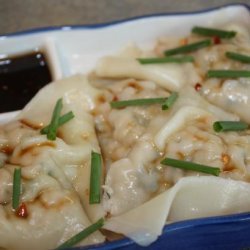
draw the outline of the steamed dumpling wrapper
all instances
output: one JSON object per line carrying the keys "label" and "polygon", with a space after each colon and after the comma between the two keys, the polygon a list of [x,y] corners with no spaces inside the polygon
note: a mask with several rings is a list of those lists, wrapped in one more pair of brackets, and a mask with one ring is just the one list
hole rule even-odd
{"label": "steamed dumpling wrapper", "polygon": [[[40,249],[38,250],[52,249],[61,244],[91,224],[91,223],[84,210],[77,194],[66,178],[60,175],[60,171],[56,165],[48,161],[48,166],[46,170],[53,169],[53,177],[49,175],[45,171],[34,169],[33,170],[39,171],[39,176],[33,177],[26,180],[27,176],[26,173],[22,174],[23,190],[22,200],[27,208],[28,218],[21,218],[16,216],[12,209],[11,204],[5,205],[0,205],[0,246],[4,249]],[[0,176],[9,176],[9,181],[5,184],[1,184],[1,191],[8,192],[8,186],[11,186],[13,171],[18,166],[10,164],[0,170]],[[106,239],[98,232],[96,232],[78,244],[80,245],[88,245],[102,242]],[[6,201],[6,197],[1,196],[1,200]],[[60,182],[62,179],[64,183],[63,187]],[[56,178],[61,179],[59,182]]]}
{"label": "steamed dumpling wrapper", "polygon": [[196,73],[192,64],[188,63],[185,65],[172,64],[154,65],[142,65],[134,58],[128,58],[120,57],[108,56],[101,59],[98,64],[96,70],[96,74],[101,77],[120,78],[130,77],[133,78],[153,81],[161,86],[166,88],[172,91],[177,91],[181,89],[184,85],[189,84],[191,85],[198,81],[199,81],[199,77]]}
{"label": "steamed dumpling wrapper", "polygon": [[115,232],[123,234],[135,241],[138,245],[147,246],[156,240],[161,234],[165,223],[187,219],[213,216],[231,214],[250,211],[250,202],[249,198],[250,192],[250,184],[245,182],[231,180],[218,177],[203,176],[197,177],[185,177],[179,180],[175,186],[145,203],[121,215],[110,218],[103,227]]}
{"label": "steamed dumpling wrapper", "polygon": [[[89,205],[89,198],[88,194],[90,175],[90,159],[92,150],[99,152],[99,148],[95,133],[93,120],[88,111],[92,109],[99,92],[89,85],[85,76],[78,75],[73,77],[49,84],[37,94],[18,116],[15,120],[2,126],[0,135],[2,149],[9,147],[10,152],[7,156],[1,154],[3,166],[0,170],[0,178],[5,180],[1,184],[0,203],[5,205],[0,206],[1,225],[0,230],[0,246],[9,249],[26,249],[30,248],[41,249],[49,249],[54,248],[90,225],[104,215],[101,204]],[[54,141],[49,141],[46,136],[40,134],[40,128],[50,122],[53,109],[57,100],[63,97],[63,114],[69,111],[73,111],[75,117],[67,123],[58,129],[58,138]],[[22,176],[23,190],[21,198],[27,207],[28,215],[26,219],[17,217],[11,210],[12,179],[14,168],[22,168]],[[79,244],[81,245],[96,244],[104,241],[102,234],[97,231]],[[5,163],[8,158],[8,164]]]}
{"label": "steamed dumpling wrapper", "polygon": [[[105,223],[105,228],[125,235],[144,246],[148,245],[157,239],[160,234],[165,223],[187,219],[229,214],[250,211],[250,203],[248,197],[250,190],[250,184],[246,182],[249,178],[247,155],[249,151],[249,143],[250,139],[248,135],[237,135],[237,133],[228,133],[217,135],[213,132],[212,125],[214,121],[222,119],[227,120],[240,120],[237,116],[226,112],[208,103],[189,87],[179,93],[179,98],[172,109],[166,114],[165,121],[158,131],[150,130],[150,126],[133,147],[127,157],[111,164],[106,179],[106,189],[110,196],[104,199],[105,208],[114,215]],[[192,161],[220,168],[222,172],[220,177],[202,176],[203,174],[167,167],[162,167],[157,160],[164,156],[176,158],[183,156]],[[230,164],[237,166],[234,170],[230,170],[228,163],[223,162],[221,158],[224,155],[231,155]],[[173,183],[166,191],[162,192],[159,186],[160,182]],[[157,175],[157,170],[145,171],[146,166],[150,165],[153,160],[152,168],[161,169]],[[160,194],[156,195],[158,185]],[[229,177],[236,180],[224,179]],[[197,175],[190,177],[185,177],[188,175]]]}
{"label": "steamed dumpling wrapper", "polygon": [[91,151],[101,152],[99,146],[96,136],[94,122],[90,112],[95,106],[96,100],[101,93],[95,88],[90,85],[86,76],[81,75],[77,75],[72,77],[58,81],[42,89],[24,109],[18,117],[18,119],[29,121],[33,123],[47,125],[50,121],[53,109],[50,107],[54,107],[57,100],[61,97],[63,97],[63,105],[62,114],[72,111],[75,116],[72,120],[59,128],[58,134],[66,145],[64,149],[61,149],[56,153],[55,160],[62,168],[65,174],[70,181],[77,192],[91,221],[94,222],[104,215],[103,213],[101,205],[90,205],[88,192],[90,179],[90,173]]}
{"label": "steamed dumpling wrapper", "polygon": [[[158,112],[159,107],[156,107],[157,113],[153,115],[149,116],[150,121],[144,130],[144,133],[133,136],[138,138],[133,145],[130,145],[129,152],[122,158],[111,163],[106,175],[105,186],[109,195],[108,197],[104,196],[104,205],[106,210],[113,215],[119,215],[149,200],[159,188],[161,181],[173,184],[182,176],[182,172],[174,171],[170,171],[166,174],[158,171],[157,168],[160,167],[159,161],[165,153],[165,148],[171,149],[171,144],[173,144],[172,157],[176,154],[181,153],[183,148],[186,149],[182,154],[192,159],[192,151],[201,151],[202,159],[196,159],[199,160],[206,159],[206,152],[210,152],[207,164],[216,166],[217,162],[212,163],[212,158],[210,158],[217,148],[212,146],[219,140],[216,136],[211,135],[211,123],[220,117],[221,119],[234,120],[238,120],[238,117],[222,110],[210,104],[201,98],[197,93],[188,87],[183,89],[179,94],[178,100],[175,104],[172,109],[167,112]],[[189,131],[179,133],[183,130],[190,124],[192,130],[201,119],[201,131],[205,126],[208,132],[198,132],[208,142],[206,147],[203,140],[197,141],[197,147],[192,138],[188,137]],[[121,112],[123,115],[123,124],[128,124],[122,131],[130,130],[130,124],[134,124],[138,123],[132,109],[129,108],[110,112]],[[183,133],[183,144],[174,142],[180,140]],[[168,142],[169,138],[174,136],[173,143]],[[222,149],[228,145],[221,145]],[[115,121],[115,126],[119,123]],[[125,117],[126,113],[130,114]],[[187,149],[191,151],[189,154]]]}

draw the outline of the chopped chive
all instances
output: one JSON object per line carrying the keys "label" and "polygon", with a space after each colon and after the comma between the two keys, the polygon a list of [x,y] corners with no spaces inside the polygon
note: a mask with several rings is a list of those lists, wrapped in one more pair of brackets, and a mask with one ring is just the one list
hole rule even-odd
{"label": "chopped chive", "polygon": [[228,31],[217,29],[201,27],[200,27],[197,26],[192,29],[192,33],[198,34],[204,36],[218,36],[218,37],[227,39],[232,38],[236,35],[237,32],[233,31]]}
{"label": "chopped chive", "polygon": [[162,105],[162,110],[166,110],[168,109],[174,104],[178,97],[178,93],[177,92],[173,92]]}
{"label": "chopped chive", "polygon": [[170,158],[166,158],[161,161],[161,164],[173,167],[182,169],[189,170],[206,173],[209,174],[217,176],[220,174],[220,168],[214,167],[212,167],[195,163],[186,161],[178,160]]}
{"label": "chopped chive", "polygon": [[214,121],[213,128],[215,132],[235,131],[240,131],[248,129],[248,127],[249,127],[247,123],[239,121],[216,121],[215,123]]}
{"label": "chopped chive", "polygon": [[98,221],[86,228],[82,231],[77,234],[62,244],[58,247],[55,249],[63,249],[73,247],[73,246],[81,241],[93,233],[101,228],[104,224],[104,219],[102,218],[98,220]]}
{"label": "chopped chive", "polygon": [[102,172],[101,163],[101,155],[98,153],[92,151],[91,154],[91,166],[90,185],[90,190],[89,203],[92,204],[96,204],[100,203],[101,191],[101,170]]}
{"label": "chopped chive", "polygon": [[48,133],[47,134],[47,138],[50,140],[55,140],[56,138],[57,128],[58,130],[59,125],[59,121],[60,115],[62,108],[62,98],[60,98],[57,102],[53,111],[53,113],[51,121],[49,125]]}
{"label": "chopped chive", "polygon": [[183,56],[181,57],[171,57],[155,58],[138,58],[137,60],[142,64],[153,64],[170,63],[180,63],[193,62],[194,60],[195,59],[191,56]]}
{"label": "chopped chive", "polygon": [[239,61],[243,63],[250,63],[250,56],[245,55],[233,52],[227,52],[225,53],[226,57],[227,57],[233,60]]}
{"label": "chopped chive", "polygon": [[14,170],[13,183],[13,192],[12,205],[13,209],[17,209],[19,206],[20,201],[21,187],[21,168],[19,168]]}
{"label": "chopped chive", "polygon": [[[59,123],[58,127],[59,127],[66,123],[70,120],[74,118],[74,115],[72,111],[69,112],[63,115],[59,118]],[[41,130],[41,134],[47,134],[49,130],[49,125],[45,127]]]}
{"label": "chopped chive", "polygon": [[47,134],[49,129],[49,125],[47,125],[47,126],[42,129],[41,129],[40,133],[44,135],[45,134]]}
{"label": "chopped chive", "polygon": [[74,113],[71,111],[69,111],[69,112],[63,115],[59,118],[59,126],[60,126],[66,123],[70,120],[74,118]]}
{"label": "chopped chive", "polygon": [[250,77],[250,71],[238,70],[209,70],[207,73],[207,77],[212,78],[212,77],[217,78],[235,78],[246,77]]}
{"label": "chopped chive", "polygon": [[120,108],[128,106],[138,106],[145,105],[158,104],[162,104],[168,99],[165,97],[161,97],[163,98],[151,98],[139,99],[135,99],[119,101],[114,101],[110,103],[111,107],[114,108]]}
{"label": "chopped chive", "polygon": [[184,53],[190,52],[206,47],[210,46],[212,43],[210,39],[206,39],[208,40],[204,40],[190,44],[179,47],[173,49],[167,50],[163,53],[167,56],[169,56]]}

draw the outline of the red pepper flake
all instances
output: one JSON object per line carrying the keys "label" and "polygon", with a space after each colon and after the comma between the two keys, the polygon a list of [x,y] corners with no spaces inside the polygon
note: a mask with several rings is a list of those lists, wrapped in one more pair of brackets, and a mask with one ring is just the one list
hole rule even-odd
{"label": "red pepper flake", "polygon": [[202,85],[200,83],[196,83],[195,87],[194,87],[196,91],[199,91],[201,89]]}
{"label": "red pepper flake", "polygon": [[184,39],[181,39],[179,43],[181,43],[179,44],[183,46],[188,44],[188,39],[186,38],[182,38]]}
{"label": "red pepper flake", "polygon": [[27,208],[25,204],[26,203],[21,203],[21,204],[17,210],[16,211],[16,215],[21,218],[26,218],[28,217],[28,213]]}
{"label": "red pepper flake", "polygon": [[221,42],[221,40],[219,36],[214,36],[213,39],[213,43],[216,44],[220,44]]}
{"label": "red pepper flake", "polygon": [[116,96],[114,96],[112,101],[118,101],[118,97]]}

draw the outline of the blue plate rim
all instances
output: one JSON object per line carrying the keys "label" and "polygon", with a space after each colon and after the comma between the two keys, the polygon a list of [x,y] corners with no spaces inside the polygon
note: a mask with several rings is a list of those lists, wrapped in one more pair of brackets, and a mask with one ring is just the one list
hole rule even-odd
{"label": "blue plate rim", "polygon": [[[160,237],[164,237],[164,235],[168,234],[171,232],[185,230],[193,228],[208,226],[213,225],[224,224],[222,225],[236,223],[244,221],[250,222],[250,210],[249,212],[245,212],[231,215],[223,215],[207,217],[199,218],[184,220],[167,224],[164,227],[162,233]],[[110,242],[105,242],[100,244],[78,247],[68,248],[68,250],[108,250],[119,249],[123,247],[128,247],[134,244],[137,244],[130,239],[125,237],[125,238],[117,240]]]}
{"label": "blue plate rim", "polygon": [[69,25],[65,24],[65,25],[52,26],[48,26],[44,27],[28,29],[20,31],[0,34],[0,39],[4,37],[5,38],[9,38],[17,36],[27,35],[31,35],[39,33],[57,31],[73,30],[86,29],[99,29],[117,25],[133,21],[149,18],[160,17],[188,15],[196,15],[204,13],[206,13],[225,8],[230,7],[244,7],[248,10],[250,11],[250,4],[242,3],[228,3],[230,4],[226,4],[209,8],[199,10],[195,11],[179,12],[172,12],[166,13],[166,12],[150,14],[134,16],[134,17],[127,18],[105,22],[94,24],[89,24]]}

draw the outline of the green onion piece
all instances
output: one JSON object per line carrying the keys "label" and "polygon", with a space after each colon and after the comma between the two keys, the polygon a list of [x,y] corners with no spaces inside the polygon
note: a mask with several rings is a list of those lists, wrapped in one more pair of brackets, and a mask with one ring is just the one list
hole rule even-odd
{"label": "green onion piece", "polygon": [[110,103],[111,107],[114,108],[120,108],[128,106],[136,106],[147,105],[156,104],[160,104],[164,103],[167,99],[166,97],[161,97],[163,98],[154,98],[136,99],[128,100],[118,101],[114,101]]}
{"label": "green onion piece", "polygon": [[245,55],[236,53],[234,52],[227,52],[225,53],[226,57],[227,57],[233,60],[239,61],[243,63],[250,63],[250,56]]}
{"label": "green onion piece", "polygon": [[232,38],[236,35],[237,32],[233,31],[227,31],[218,29],[214,29],[210,28],[200,27],[197,26],[192,29],[192,33],[193,33],[204,36],[218,36],[218,37],[227,39]]}
{"label": "green onion piece", "polygon": [[195,59],[191,56],[183,56],[181,57],[171,57],[155,58],[138,58],[137,60],[142,64],[153,64],[170,63],[180,63],[193,62],[194,60]]}
{"label": "green onion piece", "polygon": [[216,121],[215,123],[214,121],[213,127],[215,132],[219,132],[232,131],[240,131],[248,129],[248,124],[244,122],[238,121]]}
{"label": "green onion piece", "polygon": [[173,92],[162,105],[162,110],[166,110],[168,109],[174,104],[178,97],[178,93],[177,92]]}
{"label": "green onion piece", "polygon": [[51,121],[49,125],[48,133],[47,134],[47,138],[50,140],[55,140],[56,138],[57,128],[58,130],[59,125],[59,121],[60,115],[62,108],[62,98],[60,98],[57,102],[54,109]]}
{"label": "green onion piece", "polygon": [[74,113],[71,111],[69,111],[69,112],[63,115],[59,118],[59,126],[60,126],[66,123],[70,120],[74,118]]}
{"label": "green onion piece", "polygon": [[212,78],[212,77],[219,78],[233,78],[246,77],[250,77],[250,71],[238,70],[209,70],[207,73],[207,77]]}
{"label": "green onion piece", "polygon": [[81,241],[93,233],[101,228],[104,224],[104,219],[102,218],[98,220],[98,221],[86,228],[82,231],[77,234],[62,244],[58,247],[55,249],[63,249],[73,247],[73,246]]}
{"label": "green onion piece", "polygon": [[184,53],[195,51],[202,48],[210,46],[212,43],[210,39],[206,39],[208,40],[203,40],[198,42],[186,45],[179,47],[173,49],[167,50],[163,53],[167,56],[169,56]]}
{"label": "green onion piece", "polygon": [[101,170],[102,172],[101,165],[101,155],[98,153],[92,151],[91,154],[91,166],[90,185],[90,190],[89,203],[92,204],[96,204],[100,203],[101,191]]}
{"label": "green onion piece", "polygon": [[[59,118],[59,123],[58,127],[59,127],[66,123],[70,120],[74,118],[74,115],[72,111],[69,112],[63,115]],[[45,127],[41,130],[41,134],[47,134],[49,130],[49,125]]]}
{"label": "green onion piece", "polygon": [[166,158],[161,161],[161,164],[177,168],[194,171],[201,172],[213,175],[218,176],[220,172],[220,169],[215,167],[212,167],[195,163],[186,161],[178,160],[170,158]]}
{"label": "green onion piece", "polygon": [[21,187],[21,168],[19,168],[14,170],[13,183],[13,192],[12,205],[13,209],[17,209],[19,206],[20,201]]}

